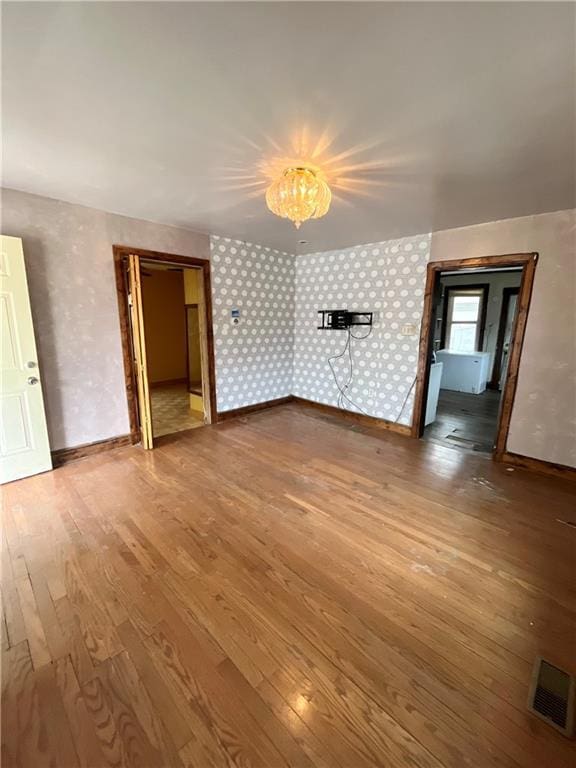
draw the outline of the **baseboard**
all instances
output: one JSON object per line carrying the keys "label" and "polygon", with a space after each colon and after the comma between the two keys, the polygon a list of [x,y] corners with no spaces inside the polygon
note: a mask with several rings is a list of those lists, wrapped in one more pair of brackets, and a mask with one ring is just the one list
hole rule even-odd
{"label": "baseboard", "polygon": [[576,468],[564,465],[524,456],[514,453],[505,451],[501,454],[494,455],[495,460],[517,467],[540,473],[575,481],[576,481]]}
{"label": "baseboard", "polygon": [[394,432],[406,436],[411,436],[411,427],[393,422],[383,419],[341,409],[337,407],[295,396],[291,399],[296,403],[348,421],[352,421],[361,425],[382,430]]}
{"label": "baseboard", "polygon": [[112,438],[63,449],[58,449],[51,452],[53,464],[54,468],[77,460],[83,458],[120,447],[134,444],[139,441],[139,435],[127,434]]}
{"label": "baseboard", "polygon": [[152,389],[160,387],[179,384],[183,384],[188,385],[188,378],[178,378],[174,379],[165,380],[154,382],[149,382],[149,388]]}
{"label": "baseboard", "polygon": [[291,396],[288,396],[276,399],[250,405],[218,413],[218,422],[221,422],[250,414],[259,411],[286,404],[291,402],[295,399]]}

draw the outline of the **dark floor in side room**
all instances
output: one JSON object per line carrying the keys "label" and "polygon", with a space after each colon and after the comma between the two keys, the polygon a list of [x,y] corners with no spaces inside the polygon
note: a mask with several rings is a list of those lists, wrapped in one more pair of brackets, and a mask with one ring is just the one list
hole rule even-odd
{"label": "dark floor in side room", "polygon": [[482,394],[473,394],[441,389],[438,405],[436,421],[425,428],[424,439],[454,448],[488,453],[492,452],[497,430],[498,415],[501,392],[486,389]]}

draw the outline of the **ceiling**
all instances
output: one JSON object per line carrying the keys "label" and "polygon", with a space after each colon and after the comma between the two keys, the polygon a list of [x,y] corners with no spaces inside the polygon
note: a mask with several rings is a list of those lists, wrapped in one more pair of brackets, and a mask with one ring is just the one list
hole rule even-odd
{"label": "ceiling", "polygon": [[[3,3],[3,185],[122,214],[252,241],[291,251],[316,251],[504,218],[575,207],[575,5],[571,3],[369,3],[343,2],[197,3],[133,2],[93,3]],[[336,197],[326,218],[304,224],[300,230],[267,212],[263,194],[268,174],[303,155],[325,165]]]}

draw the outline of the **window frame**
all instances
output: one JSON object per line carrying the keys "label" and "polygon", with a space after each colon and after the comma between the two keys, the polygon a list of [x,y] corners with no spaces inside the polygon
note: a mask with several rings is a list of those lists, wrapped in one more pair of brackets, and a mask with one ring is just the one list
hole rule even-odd
{"label": "window frame", "polygon": [[[482,352],[484,347],[486,318],[490,285],[487,283],[480,283],[478,284],[468,284],[462,285],[456,284],[444,286],[442,326],[440,349],[449,349],[446,345],[449,340],[449,327],[453,324],[448,316],[449,308],[451,304],[451,294],[466,293],[472,291],[480,293],[481,299],[481,305],[478,320],[469,323],[477,326],[475,346],[478,348],[474,352]],[[460,321],[464,323],[467,321]]]}

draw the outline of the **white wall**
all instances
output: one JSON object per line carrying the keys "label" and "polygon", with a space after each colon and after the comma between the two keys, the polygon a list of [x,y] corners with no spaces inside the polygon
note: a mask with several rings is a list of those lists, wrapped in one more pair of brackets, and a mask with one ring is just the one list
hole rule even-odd
{"label": "white wall", "polygon": [[540,256],[536,270],[533,294],[529,313],[507,448],[511,452],[576,467],[576,209],[494,222],[464,228],[435,232],[432,238],[431,261],[536,251]]}
{"label": "white wall", "polygon": [[209,257],[209,237],[195,232],[129,218],[21,192],[4,189],[2,193],[2,233],[22,238],[23,243],[51,446],[52,450],[100,440],[128,433],[129,427],[112,251],[113,243],[203,258]]}
{"label": "white wall", "polygon": [[[294,256],[266,247],[215,236],[211,237],[211,252],[214,332],[217,379],[217,410],[221,412],[291,395],[293,379]],[[232,308],[241,310],[238,326],[232,323],[231,313]]]}

